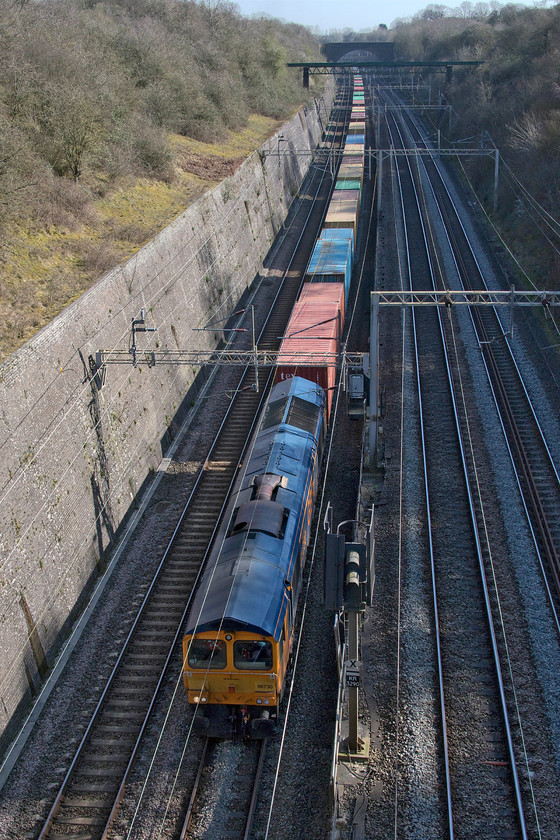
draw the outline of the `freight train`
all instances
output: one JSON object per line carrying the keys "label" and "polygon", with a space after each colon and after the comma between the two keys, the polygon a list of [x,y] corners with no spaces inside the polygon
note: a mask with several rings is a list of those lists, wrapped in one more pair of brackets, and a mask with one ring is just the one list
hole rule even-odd
{"label": "freight train", "polygon": [[236,734],[259,739],[275,733],[279,706],[285,687],[295,619],[311,525],[327,423],[329,419],[355,248],[363,179],[365,128],[362,79],[355,75],[352,110],[340,167],[324,222],[279,351],[275,382],[256,432],[244,470],[232,494],[190,610],[183,645],[183,675],[189,703],[196,705],[195,729],[211,737],[230,737]]}

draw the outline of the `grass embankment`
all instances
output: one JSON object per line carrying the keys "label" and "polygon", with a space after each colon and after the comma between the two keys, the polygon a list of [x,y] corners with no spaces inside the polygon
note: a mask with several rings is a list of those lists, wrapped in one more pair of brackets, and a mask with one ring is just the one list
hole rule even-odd
{"label": "grass embankment", "polygon": [[3,232],[3,246],[0,259],[0,317],[4,327],[0,335],[0,363],[51,320],[69,303],[77,298],[104,273],[127,259],[201,195],[234,172],[241,162],[274,132],[280,123],[270,118],[254,115],[244,130],[231,133],[222,144],[203,143],[173,134],[169,139],[174,158],[174,175],[170,182],[144,178],[122,177],[112,180],[100,173],[86,172],[80,182],[83,204],[78,214],[73,206],[71,214],[64,205],[65,198],[63,190],[59,205],[41,219],[21,219],[10,224]]}

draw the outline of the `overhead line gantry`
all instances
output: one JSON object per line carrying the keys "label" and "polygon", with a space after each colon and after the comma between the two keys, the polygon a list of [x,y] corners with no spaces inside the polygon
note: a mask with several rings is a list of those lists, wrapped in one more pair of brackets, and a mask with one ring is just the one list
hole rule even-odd
{"label": "overhead line gantry", "polygon": [[358,60],[351,61],[303,62],[289,62],[286,66],[290,67],[303,68],[303,87],[309,88],[309,75],[328,75],[336,73],[348,75],[369,70],[382,70],[395,71],[405,69],[413,70],[417,69],[432,72],[446,72],[446,83],[451,84],[453,68],[458,67],[468,67],[472,68],[481,65],[482,61],[404,61],[392,60],[378,61]]}

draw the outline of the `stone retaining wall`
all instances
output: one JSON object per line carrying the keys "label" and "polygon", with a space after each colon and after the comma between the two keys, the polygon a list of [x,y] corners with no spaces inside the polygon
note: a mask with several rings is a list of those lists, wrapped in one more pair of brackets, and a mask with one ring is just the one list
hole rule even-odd
{"label": "stone retaining wall", "polygon": [[225,317],[255,278],[309,166],[310,155],[262,155],[267,150],[293,151],[316,147],[323,128],[317,106],[300,111],[229,178],[202,197],[124,265],[110,272],[0,367],[0,487],[0,746],[13,730],[32,693],[38,689],[64,633],[75,616],[143,482],[161,461],[168,430],[193,383],[197,371],[187,366],[112,366],[101,391],[92,379],[91,360],[99,349],[128,349],[132,322],[144,309],[147,327],[157,326],[157,341],[163,349],[211,347],[218,336],[208,332],[192,332],[212,320]]}

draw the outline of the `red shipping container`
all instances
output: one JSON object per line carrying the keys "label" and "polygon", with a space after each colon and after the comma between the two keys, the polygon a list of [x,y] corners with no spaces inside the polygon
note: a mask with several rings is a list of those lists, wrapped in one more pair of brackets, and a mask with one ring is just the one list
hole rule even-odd
{"label": "red shipping container", "polygon": [[275,383],[297,375],[316,383],[325,390],[328,418],[330,413],[336,378],[336,358],[339,352],[344,315],[344,283],[306,283],[294,308],[279,350],[275,379]]}
{"label": "red shipping container", "polygon": [[[330,297],[327,292],[322,291],[317,293],[316,289],[317,285],[324,285],[314,282],[305,282],[302,287],[300,294],[298,298],[298,302],[308,298],[313,301],[321,300],[326,301],[330,299],[335,302],[340,309],[341,330],[343,328],[345,319],[345,291],[338,289],[338,285],[343,285],[345,284],[330,283],[329,285],[333,286]],[[286,329],[286,335],[288,334]]]}

